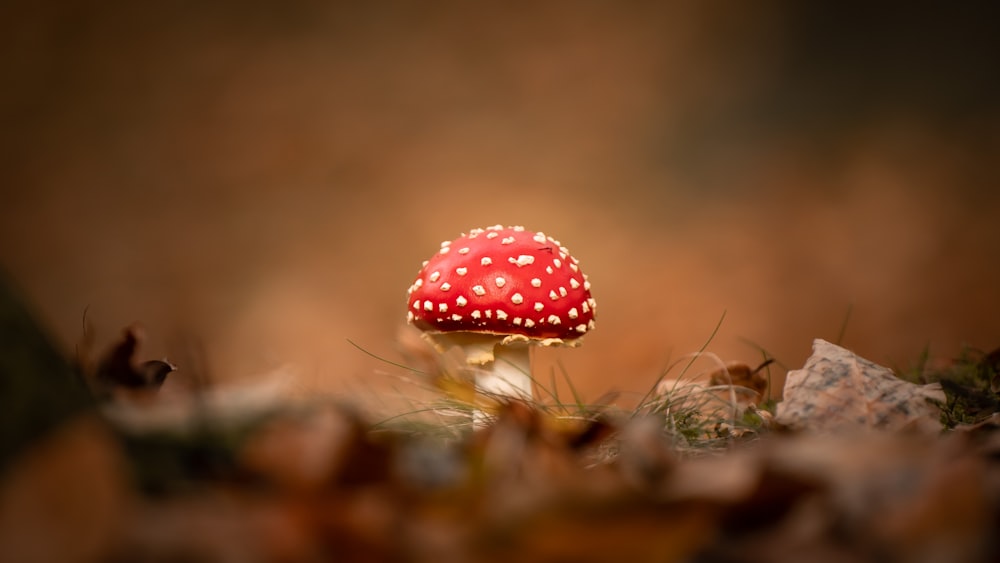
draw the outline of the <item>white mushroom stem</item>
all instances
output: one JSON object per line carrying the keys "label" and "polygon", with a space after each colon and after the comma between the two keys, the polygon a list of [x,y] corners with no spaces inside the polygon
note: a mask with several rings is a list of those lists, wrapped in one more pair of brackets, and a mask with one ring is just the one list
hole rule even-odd
{"label": "white mushroom stem", "polygon": [[[507,398],[531,400],[533,396],[530,366],[530,346],[525,343],[518,342],[507,345],[498,344],[494,351],[494,360],[477,368],[475,379],[477,395],[485,398],[490,402],[499,402]],[[473,414],[473,428],[481,428],[490,422],[490,415],[477,407]]]}
{"label": "white mushroom stem", "polygon": [[528,338],[518,335],[506,336],[465,332],[450,333],[423,333],[425,337],[442,353],[452,347],[460,349],[465,361],[474,375],[476,394],[473,416],[473,427],[477,429],[486,425],[491,421],[490,408],[483,409],[484,405],[494,406],[506,399],[532,400],[533,395],[530,362],[531,343]]}

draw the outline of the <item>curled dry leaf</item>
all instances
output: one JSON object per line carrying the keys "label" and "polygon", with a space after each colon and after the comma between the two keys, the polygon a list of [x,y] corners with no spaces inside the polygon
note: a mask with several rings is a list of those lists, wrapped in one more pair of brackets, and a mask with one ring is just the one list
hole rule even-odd
{"label": "curled dry leaf", "polygon": [[157,390],[164,382],[168,374],[175,370],[175,366],[166,361],[156,360],[138,363],[135,357],[145,337],[145,331],[137,324],[133,324],[125,329],[120,340],[106,352],[98,362],[94,376],[95,392],[99,395],[108,395],[124,390]]}
{"label": "curled dry leaf", "polygon": [[735,361],[728,362],[725,366],[710,373],[708,377],[709,383],[714,386],[725,385],[736,386],[752,390],[756,394],[748,399],[758,403],[764,396],[769,386],[768,379],[763,369],[772,363],[774,359],[769,359],[754,368],[743,362]]}
{"label": "curled dry leaf", "polygon": [[945,396],[939,384],[919,385],[898,379],[891,370],[868,361],[841,347],[817,338],[813,346],[813,352],[803,368],[788,372],[782,402],[777,406],[776,422],[792,428],[825,432],[861,428],[893,431],[916,426],[941,429],[939,404],[944,402]]}
{"label": "curled dry leaf", "polygon": [[716,361],[716,367],[708,371],[700,372],[691,377],[664,378],[657,384],[652,403],[659,409],[683,417],[691,415],[688,419],[706,430],[703,434],[707,437],[725,436],[735,438],[752,435],[754,431],[736,422],[749,413],[763,419],[765,415],[759,415],[756,406],[762,402],[767,395],[769,384],[768,378],[764,370],[774,360],[768,360],[754,368],[743,362],[731,361],[725,363],[711,355]]}

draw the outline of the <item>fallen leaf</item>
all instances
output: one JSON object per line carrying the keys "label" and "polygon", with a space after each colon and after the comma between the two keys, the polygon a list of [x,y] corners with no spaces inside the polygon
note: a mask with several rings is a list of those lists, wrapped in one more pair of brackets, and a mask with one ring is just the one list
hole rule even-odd
{"label": "fallen leaf", "polygon": [[84,415],[68,422],[31,446],[3,472],[0,484],[0,561],[25,563],[45,562],[86,563],[106,560],[115,543],[124,520],[129,497],[127,473],[118,445],[107,426],[92,415]]}
{"label": "fallen leaf", "polygon": [[756,396],[751,399],[758,402],[765,394],[769,385],[768,379],[763,370],[772,363],[774,359],[769,359],[754,368],[743,362],[735,361],[729,362],[722,368],[717,369],[708,375],[709,383],[714,386],[729,385],[751,389],[756,392]]}
{"label": "fallen leaf", "polygon": [[110,394],[119,389],[136,390],[156,390],[162,385],[168,374],[177,368],[167,361],[155,360],[137,364],[136,354],[144,339],[144,330],[136,323],[125,329],[120,340],[108,350],[98,363],[94,377],[96,387],[95,391],[100,395]]}
{"label": "fallen leaf", "polygon": [[919,385],[898,379],[891,370],[868,361],[843,348],[817,338],[813,346],[813,353],[802,369],[790,371],[787,377],[782,402],[777,405],[776,422],[791,428],[823,432],[862,428],[892,431],[915,426],[940,429],[940,408],[936,405],[945,402],[945,396],[939,384]]}
{"label": "fallen leaf", "polygon": [[342,412],[332,408],[318,408],[293,416],[276,417],[266,422],[250,436],[239,451],[238,462],[244,470],[289,490],[308,491],[318,490],[329,482],[337,468],[345,463],[345,458],[353,453],[347,450],[356,433],[356,423]]}

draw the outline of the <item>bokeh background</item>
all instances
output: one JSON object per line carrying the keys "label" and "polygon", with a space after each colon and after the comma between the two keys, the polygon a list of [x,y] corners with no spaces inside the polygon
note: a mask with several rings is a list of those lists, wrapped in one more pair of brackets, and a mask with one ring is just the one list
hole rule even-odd
{"label": "bokeh background", "polygon": [[1000,92],[998,11],[984,2],[930,7],[843,2],[600,2],[230,1],[70,2],[13,0],[0,7],[0,265],[28,296],[42,319],[68,351],[80,337],[84,311],[104,343],[134,320],[147,328],[146,357],[188,358],[194,342],[204,350],[203,368],[222,381],[254,378],[288,365],[295,389],[311,394],[382,387],[400,371],[357,350],[347,339],[384,358],[398,360],[406,290],[424,258],[462,231],[497,223],[519,224],[551,234],[568,246],[589,273],[600,308],[597,329],[580,349],[548,351],[535,358],[543,371],[560,361],[590,399],[610,389],[645,390],[670,362],[701,347],[725,311],[725,320],[707,348],[723,358],[757,362],[762,347],[791,369],[802,365],[814,336],[838,340],[874,361],[906,368],[928,348],[932,357],[949,359],[966,346],[987,349],[1000,345]]}

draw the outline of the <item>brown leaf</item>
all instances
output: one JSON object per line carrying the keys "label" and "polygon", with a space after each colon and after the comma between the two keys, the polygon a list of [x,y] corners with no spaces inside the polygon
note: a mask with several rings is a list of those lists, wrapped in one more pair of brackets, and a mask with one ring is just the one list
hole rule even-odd
{"label": "brown leaf", "polygon": [[104,354],[98,364],[95,375],[98,394],[113,392],[118,388],[133,389],[158,389],[163,383],[167,375],[176,368],[167,361],[154,360],[137,365],[136,354],[144,338],[144,331],[139,325],[133,324],[124,330],[120,341]]}
{"label": "brown leaf", "polygon": [[145,500],[139,503],[126,528],[114,561],[209,561],[219,563],[269,562],[304,562],[330,560],[321,556],[322,550],[311,510],[300,499],[258,494],[243,494],[239,491],[219,488],[206,488],[192,494]]}
{"label": "brown leaf", "polygon": [[748,364],[736,361],[728,362],[725,367],[717,369],[708,375],[709,383],[714,386],[725,385],[731,385],[751,389],[756,392],[756,396],[751,400],[758,401],[766,393],[769,382],[762,370],[774,361],[769,359],[755,368],[751,368]]}
{"label": "brown leaf", "polygon": [[652,503],[642,499],[628,498],[611,500],[605,499],[566,499],[491,529],[480,541],[485,548],[478,559],[488,561],[548,562],[553,561],[596,562],[612,561],[653,562],[689,560],[715,533],[713,520],[717,515],[717,507],[705,502]]}
{"label": "brown leaf", "polygon": [[346,457],[353,453],[348,450],[349,443],[357,433],[352,420],[336,409],[324,408],[294,416],[281,416],[269,421],[250,436],[239,452],[239,464],[245,471],[287,489],[302,491],[317,490],[330,482],[336,469],[347,462]]}
{"label": "brown leaf", "polygon": [[122,525],[128,496],[126,488],[128,482],[123,461],[107,427],[90,416],[72,420],[26,450],[6,471],[0,484],[0,561],[21,562],[85,562],[106,560]]}
{"label": "brown leaf", "polygon": [[890,370],[859,357],[850,351],[820,339],[815,339],[812,354],[802,369],[788,372],[784,391],[784,399],[777,407],[776,422],[792,428],[824,432],[855,428],[886,430],[898,430],[908,427],[925,425],[929,428],[940,429],[940,409],[933,401],[944,402],[945,396],[938,384],[918,385],[898,379]]}
{"label": "brown leaf", "polygon": [[983,460],[955,451],[946,458],[940,455],[925,465],[926,469],[912,492],[891,505],[872,527],[873,535],[901,560],[910,561],[946,560],[951,561],[990,561],[989,553],[995,550],[995,505],[991,506],[989,495],[984,494],[984,484],[988,482],[987,467]]}

